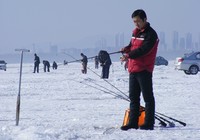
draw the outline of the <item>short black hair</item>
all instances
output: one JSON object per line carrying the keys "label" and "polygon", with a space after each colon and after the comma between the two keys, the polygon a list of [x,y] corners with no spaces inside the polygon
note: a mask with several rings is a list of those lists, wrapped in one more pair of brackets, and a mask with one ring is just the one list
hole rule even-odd
{"label": "short black hair", "polygon": [[147,18],[145,11],[141,9],[137,9],[139,10],[135,10],[132,15],[131,17],[133,18],[137,16],[138,16],[144,21],[145,18]]}

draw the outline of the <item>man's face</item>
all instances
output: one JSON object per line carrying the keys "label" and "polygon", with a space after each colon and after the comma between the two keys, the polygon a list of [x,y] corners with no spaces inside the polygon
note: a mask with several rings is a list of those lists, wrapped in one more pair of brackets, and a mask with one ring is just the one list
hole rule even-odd
{"label": "man's face", "polygon": [[133,16],[133,21],[135,26],[137,27],[135,28],[142,29],[145,27],[146,23],[146,19],[144,19],[144,21],[138,16],[134,17]]}

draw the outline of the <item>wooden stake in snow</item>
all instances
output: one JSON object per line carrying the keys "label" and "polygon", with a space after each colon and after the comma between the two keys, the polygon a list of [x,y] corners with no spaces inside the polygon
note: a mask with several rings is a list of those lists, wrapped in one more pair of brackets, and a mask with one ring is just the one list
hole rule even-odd
{"label": "wooden stake in snow", "polygon": [[17,99],[16,112],[16,126],[18,126],[19,122],[20,107],[20,98],[21,84],[22,70],[23,56],[23,52],[30,52],[30,50],[24,49],[15,49],[15,51],[20,51],[21,52],[21,56],[20,69],[19,83],[19,87]]}

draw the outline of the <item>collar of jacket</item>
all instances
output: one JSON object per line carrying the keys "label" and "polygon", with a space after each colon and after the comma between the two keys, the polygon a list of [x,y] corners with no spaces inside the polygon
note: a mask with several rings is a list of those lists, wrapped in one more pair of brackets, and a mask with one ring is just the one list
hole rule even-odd
{"label": "collar of jacket", "polygon": [[134,32],[133,30],[134,35],[138,35],[136,34],[143,32],[148,28],[150,27],[150,23],[148,21],[144,28],[140,30],[141,29],[135,28],[134,30]]}

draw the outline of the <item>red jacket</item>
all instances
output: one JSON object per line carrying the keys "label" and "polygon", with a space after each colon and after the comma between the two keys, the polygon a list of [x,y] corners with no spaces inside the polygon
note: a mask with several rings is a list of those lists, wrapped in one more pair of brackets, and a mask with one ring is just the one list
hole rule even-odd
{"label": "red jacket", "polygon": [[128,65],[128,71],[131,73],[139,72],[145,70],[150,71],[148,72],[153,72],[155,59],[156,57],[157,49],[159,40],[157,34],[154,30],[155,29],[151,28],[149,23],[148,22],[145,28],[146,29],[140,30],[136,28],[133,32],[132,37],[132,38],[129,45],[124,48],[124,52],[128,54],[125,55],[129,58]]}

